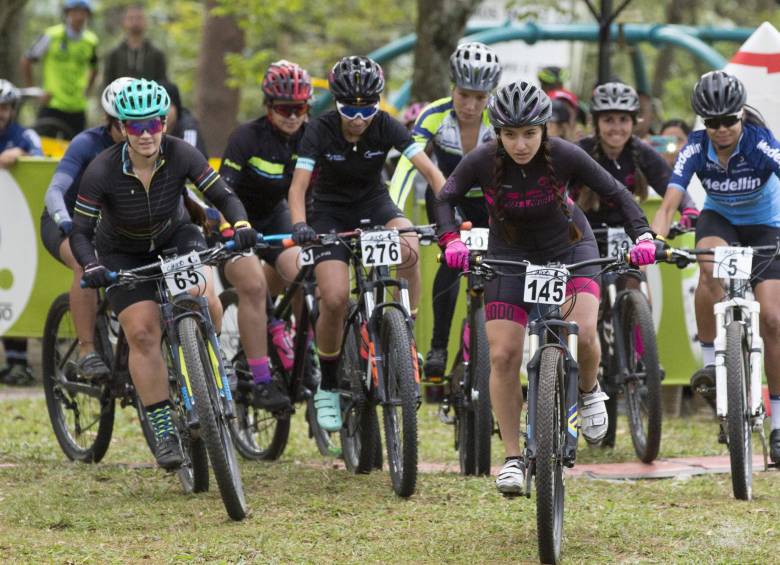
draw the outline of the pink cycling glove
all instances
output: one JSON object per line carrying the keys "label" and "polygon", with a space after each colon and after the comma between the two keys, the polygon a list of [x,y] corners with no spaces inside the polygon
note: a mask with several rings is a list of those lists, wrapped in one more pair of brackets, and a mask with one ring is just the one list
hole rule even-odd
{"label": "pink cycling glove", "polygon": [[629,251],[629,258],[631,263],[636,266],[641,266],[650,265],[655,263],[656,246],[653,240],[645,239],[635,244]]}
{"label": "pink cycling glove", "polygon": [[444,252],[445,262],[449,268],[467,271],[469,266],[469,251],[467,246],[458,238],[457,238],[447,242]]}
{"label": "pink cycling glove", "polygon": [[698,218],[700,213],[698,209],[692,208],[684,208],[681,214],[680,224],[683,228],[690,229],[694,227],[694,224]]}

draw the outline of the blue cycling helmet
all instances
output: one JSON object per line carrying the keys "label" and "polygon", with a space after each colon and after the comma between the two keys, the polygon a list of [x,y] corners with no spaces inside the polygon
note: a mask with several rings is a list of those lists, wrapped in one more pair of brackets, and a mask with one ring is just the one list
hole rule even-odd
{"label": "blue cycling helmet", "polygon": [[72,9],[78,8],[82,8],[92,13],[93,9],[91,0],[64,0],[63,6],[63,10],[66,12]]}
{"label": "blue cycling helmet", "polygon": [[136,79],[123,87],[116,96],[115,103],[117,113],[120,120],[135,120],[167,116],[171,102],[167,91],[155,81],[143,79]]}

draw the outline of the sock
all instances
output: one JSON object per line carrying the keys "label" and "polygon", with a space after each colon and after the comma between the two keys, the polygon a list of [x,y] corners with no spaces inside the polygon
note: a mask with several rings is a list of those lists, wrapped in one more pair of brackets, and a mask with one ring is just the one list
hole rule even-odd
{"label": "sock", "polygon": [[330,391],[336,389],[338,386],[338,366],[339,354],[331,355],[326,355],[320,352],[319,355],[321,374],[321,389]]}
{"label": "sock", "polygon": [[174,433],[174,429],[171,410],[171,404],[169,400],[165,400],[145,407],[147,412],[148,419],[151,425],[157,440],[165,439]]}
{"label": "sock", "polygon": [[770,394],[771,423],[771,429],[773,430],[780,429],[780,394]]}
{"label": "sock", "polygon": [[247,361],[253,377],[253,382],[256,384],[263,384],[271,382],[271,376],[268,361],[268,357],[265,356],[260,358],[248,358]]}
{"label": "sock", "polygon": [[518,455],[516,456],[509,456],[505,457],[505,463],[506,463],[512,460],[516,460],[521,461],[523,460],[523,456],[522,455]]}
{"label": "sock", "polygon": [[714,342],[706,342],[700,341],[701,348],[703,361],[703,367],[715,365],[715,361]]}

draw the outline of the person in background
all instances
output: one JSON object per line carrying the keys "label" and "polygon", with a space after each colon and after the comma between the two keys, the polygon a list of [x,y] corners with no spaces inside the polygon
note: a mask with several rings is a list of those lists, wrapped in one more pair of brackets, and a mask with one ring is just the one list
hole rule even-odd
{"label": "person in background", "polygon": [[572,111],[570,105],[562,100],[557,99],[552,101],[552,112],[550,120],[547,125],[548,129],[548,135],[551,137],[559,137],[571,141],[576,141],[576,127],[572,125],[571,115]]}
{"label": "person in background", "polygon": [[98,36],[86,27],[92,12],[91,0],[65,0],[63,6],[65,22],[48,28],[21,59],[21,70],[26,86],[33,86],[33,64],[38,62],[42,63],[42,86],[43,92],[38,118],[55,118],[68,127],[60,131],[65,139],[71,139],[85,128],[87,100],[97,74],[97,56]]}
{"label": "person in background", "polygon": [[[660,137],[667,138],[667,143],[662,147],[663,151],[659,151],[670,166],[673,167],[680,150],[687,143],[688,137],[691,132],[691,128],[685,121],[678,119],[672,119],[663,123],[660,129]],[[674,138],[674,143],[671,139]]]}
{"label": "person in background", "polygon": [[562,89],[564,81],[568,73],[566,70],[558,66],[545,66],[538,70],[537,77],[543,91],[549,95],[550,92],[554,90]]}
{"label": "person in background", "polygon": [[164,87],[171,99],[171,106],[167,118],[167,134],[182,139],[199,150],[207,159],[209,157],[205,143],[205,140],[199,128],[199,122],[191,112],[182,106],[180,94],[179,90],[176,84],[168,81],[163,81],[159,84]]}
{"label": "person in background", "polygon": [[144,78],[160,82],[166,80],[166,57],[164,53],[153,45],[146,37],[146,31],[147,25],[144,8],[141,4],[130,4],[125,10],[122,21],[125,37],[123,41],[109,53],[106,59],[103,75],[103,82],[107,85],[117,78],[127,76],[135,78]]}
{"label": "person in background", "polygon": [[[16,122],[16,110],[20,95],[18,89],[10,82],[4,79],[0,79],[0,169],[8,168],[15,164],[20,156],[42,156],[41,143],[36,133],[31,129],[25,128]],[[6,360],[6,364],[0,371],[0,383],[22,385],[33,384],[33,375],[27,360],[27,340],[23,338],[3,338]]]}
{"label": "person in background", "polygon": [[577,96],[572,92],[564,88],[558,88],[547,93],[553,103],[563,103],[567,109],[569,116],[567,129],[568,135],[565,139],[575,142],[582,137],[583,133],[581,126],[585,124],[585,120],[581,120],[581,111],[580,102]]}

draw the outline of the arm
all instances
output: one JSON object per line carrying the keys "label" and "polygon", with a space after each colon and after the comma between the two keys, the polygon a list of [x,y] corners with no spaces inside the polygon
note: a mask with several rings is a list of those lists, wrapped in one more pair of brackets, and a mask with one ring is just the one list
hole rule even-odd
{"label": "arm", "polygon": [[691,178],[698,168],[700,156],[703,152],[701,142],[698,136],[704,134],[700,132],[694,132],[689,138],[689,142],[684,146],[678,155],[664,195],[662,203],[653,220],[653,231],[665,238],[668,233],[675,212],[683,204],[683,195],[687,196],[687,187]]}
{"label": "arm", "polygon": [[[434,207],[434,214],[440,236],[450,234],[448,242],[458,234],[458,225],[455,218],[453,204],[466,194],[472,186],[479,185],[484,189],[485,185],[480,181],[477,168],[480,159],[485,159],[485,151],[480,149],[473,151],[464,157],[456,167],[436,196]],[[495,156],[495,146],[489,144],[492,149],[487,154]]]}
{"label": "arm", "polygon": [[307,221],[305,201],[307,189],[311,180],[312,170],[296,166],[288,193],[288,202],[291,214],[291,220],[294,225],[298,223]]}
{"label": "arm", "polygon": [[686,191],[681,190],[671,184],[665,192],[661,205],[656,213],[652,223],[652,230],[657,234],[663,237],[667,236],[675,213],[680,206]]}
{"label": "arm", "polygon": [[48,49],[50,40],[49,35],[43,33],[36,41],[28,51],[23,56],[20,63],[21,71],[25,86],[29,87],[33,86],[33,76],[32,65],[43,57]]}
{"label": "arm", "polygon": [[76,204],[74,209],[73,230],[70,235],[70,245],[75,258],[83,268],[98,261],[96,252],[92,242],[95,229],[99,220],[103,202],[103,190],[100,179],[101,174],[97,167],[98,163],[93,162],[87,169],[80,184]]}
{"label": "arm", "polygon": [[[404,208],[407,198],[412,191],[417,171],[423,172],[420,168],[406,157],[402,155],[399,160],[390,183],[390,195],[393,201],[400,209]],[[428,115],[424,109],[416,121],[412,131],[412,136],[414,141],[423,147],[427,147],[436,133],[431,128],[438,128],[442,120],[433,118],[425,118]]]}
{"label": "arm", "polygon": [[[672,173],[672,170],[660,154],[646,144],[640,141],[642,168],[650,186],[661,196],[665,197]],[[682,213],[688,209],[697,210],[696,206],[693,200],[688,193],[684,191],[677,209]]]}
{"label": "arm", "polygon": [[228,222],[234,225],[238,222],[247,222],[247,214],[241,201],[220,176],[209,164],[205,157],[195,148],[183,141],[172,137],[170,141],[174,151],[184,159],[188,160],[189,166],[187,172],[187,177],[201,194],[221,212]]}
{"label": "arm", "polygon": [[423,174],[428,183],[431,187],[435,195],[438,195],[445,184],[446,180],[439,169],[424,152],[420,150],[413,155],[410,159],[411,162],[418,171]]}
{"label": "arm", "polygon": [[20,61],[20,68],[24,84],[27,88],[33,86],[33,72],[32,67],[33,61],[28,58],[27,56],[23,56]]}

